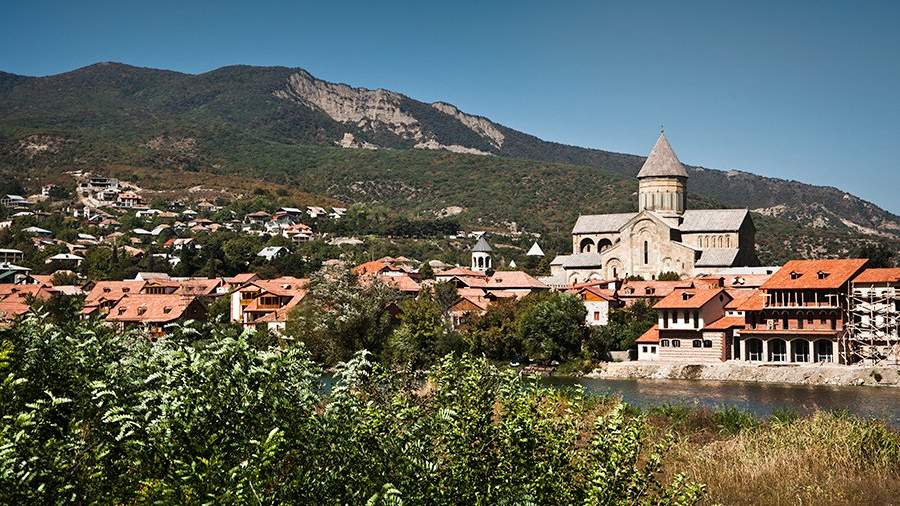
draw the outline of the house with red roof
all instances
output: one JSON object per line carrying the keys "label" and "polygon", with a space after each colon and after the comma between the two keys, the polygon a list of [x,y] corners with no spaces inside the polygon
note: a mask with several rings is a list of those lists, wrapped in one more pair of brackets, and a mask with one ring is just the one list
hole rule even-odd
{"label": "house with red roof", "polygon": [[851,351],[847,335],[846,315],[849,309],[849,295],[851,283],[865,268],[867,259],[827,259],[823,260],[791,260],[762,284],[759,294],[750,297],[737,308],[744,312],[746,322],[732,346],[731,356],[742,361],[769,363],[850,363]]}
{"label": "house with red roof", "polygon": [[126,280],[124,281],[97,281],[87,295],[84,302],[82,312],[82,317],[95,316],[105,316],[125,295],[140,294],[146,282],[142,280]]}
{"label": "house with red roof", "polygon": [[269,330],[280,332],[284,330],[289,312],[301,302],[308,292],[309,280],[287,276],[266,280],[257,279],[246,283],[232,292],[230,307],[230,319],[241,324],[247,328],[255,328],[259,325],[265,325]]}
{"label": "house with red roof", "polygon": [[171,294],[163,295],[139,294],[131,294],[123,296],[106,316],[105,320],[116,325],[123,330],[136,327],[144,328],[152,338],[161,337],[167,333],[166,326],[178,322],[189,320],[204,320],[206,316],[206,306],[196,297]]}
{"label": "house with red roof", "polygon": [[[725,308],[733,297],[723,288],[684,288],[675,290],[654,305],[658,315],[657,330],[655,335],[646,334],[641,336],[638,346],[638,360],[653,360],[684,361],[694,363],[723,361],[727,359],[726,352],[734,321],[725,316]],[[657,338],[658,352],[650,348],[653,338]]]}

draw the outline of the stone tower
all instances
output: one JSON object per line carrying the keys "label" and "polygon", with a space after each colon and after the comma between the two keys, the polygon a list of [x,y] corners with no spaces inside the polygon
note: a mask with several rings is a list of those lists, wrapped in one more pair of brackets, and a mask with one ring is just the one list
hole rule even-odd
{"label": "stone tower", "polygon": [[482,234],[472,249],[471,262],[472,260],[472,270],[480,272],[485,272],[492,269],[492,249]]}
{"label": "stone tower", "polygon": [[639,186],[639,211],[650,210],[664,218],[672,220],[675,225],[679,224],[686,208],[686,192],[688,175],[683,165],[678,159],[662,131],[657,141],[638,174]]}

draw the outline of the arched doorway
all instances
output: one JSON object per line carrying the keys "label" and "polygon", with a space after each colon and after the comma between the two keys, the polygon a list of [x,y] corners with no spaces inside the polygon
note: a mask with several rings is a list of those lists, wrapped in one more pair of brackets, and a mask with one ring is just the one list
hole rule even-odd
{"label": "arched doorway", "polygon": [[768,344],[768,361],[773,362],[787,362],[787,347],[786,342],[782,339],[771,339]]}
{"label": "arched doorway", "polygon": [[747,339],[745,343],[748,361],[762,361],[763,357],[762,350],[763,349],[761,340],[757,338],[750,338],[752,339]]}
{"label": "arched doorway", "polygon": [[580,242],[579,251],[582,253],[588,253],[593,252],[594,248],[594,244],[593,240],[589,238],[585,238]]}
{"label": "arched doorway", "polygon": [[809,354],[809,344],[806,340],[798,339],[792,341],[792,355],[793,353],[792,362],[809,362],[810,359]]}
{"label": "arched doorway", "polygon": [[821,339],[814,342],[814,362],[833,362],[833,343],[829,340]]}

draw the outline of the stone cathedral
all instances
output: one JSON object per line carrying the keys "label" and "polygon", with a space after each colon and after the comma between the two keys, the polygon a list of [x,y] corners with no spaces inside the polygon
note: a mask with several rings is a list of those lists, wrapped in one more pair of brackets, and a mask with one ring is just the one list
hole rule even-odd
{"label": "stone cathedral", "polygon": [[714,273],[725,268],[759,265],[755,253],[755,228],[748,209],[687,209],[687,192],[688,174],[662,132],[639,172],[638,213],[580,215],[572,231],[573,254],[557,256],[551,264],[551,276],[569,284],[601,279],[613,279],[636,275],[650,281],[665,272],[675,272],[683,277]]}

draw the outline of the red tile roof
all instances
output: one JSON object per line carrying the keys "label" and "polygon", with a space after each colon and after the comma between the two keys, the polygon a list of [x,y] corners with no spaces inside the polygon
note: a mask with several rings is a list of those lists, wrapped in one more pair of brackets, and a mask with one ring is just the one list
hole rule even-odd
{"label": "red tile roof", "polygon": [[705,325],[704,330],[725,330],[736,327],[744,327],[745,321],[743,317],[727,316]]}
{"label": "red tile roof", "polygon": [[790,260],[767,281],[760,287],[767,290],[774,289],[837,289],[853,277],[867,264],[867,259],[822,259],[818,260]]}
{"label": "red tile roof", "polygon": [[486,288],[490,290],[507,289],[548,289],[549,287],[523,271],[497,271],[489,278]]}
{"label": "red tile roof", "polygon": [[726,299],[725,303],[730,302],[731,296],[724,289],[718,288],[713,289],[695,288],[679,289],[675,290],[664,298],[654,305],[654,309],[698,309],[704,306],[715,298],[720,295]]}
{"label": "red tile roof", "polygon": [[305,295],[309,283],[308,279],[289,276],[282,276],[282,277],[265,280],[257,280],[250,283],[274,295],[284,296]]}
{"label": "red tile roof", "polygon": [[85,298],[84,305],[87,306],[97,305],[104,301],[117,301],[122,298],[125,294],[137,294],[142,290],[147,282],[140,280],[126,280],[124,281],[97,281],[92,289]]}
{"label": "red tile roof", "polygon": [[756,294],[759,290],[735,289],[725,289],[732,298],[732,299],[725,307],[730,310],[739,310],[740,306]]}
{"label": "red tile roof", "polygon": [[387,285],[404,292],[413,292],[418,293],[421,289],[420,284],[408,276],[404,275],[405,276],[383,276],[379,279]]}
{"label": "red tile roof", "polygon": [[751,296],[746,299],[734,309],[741,311],[760,311],[765,308],[766,298],[765,294],[761,289],[753,292]]}
{"label": "red tile roof", "polygon": [[659,330],[657,325],[654,325],[643,334],[634,341],[637,343],[654,344],[659,342]]}
{"label": "red tile roof", "polygon": [[436,273],[436,276],[447,277],[457,276],[458,277],[474,277],[487,278],[487,275],[485,273],[472,270],[467,268],[461,267],[457,267],[442,271]]}
{"label": "red tile roof", "polygon": [[633,281],[629,280],[624,282],[618,293],[618,296],[643,298],[646,297],[664,297],[670,294],[674,290],[678,288],[689,288],[693,286],[691,280],[665,281]]}
{"label": "red tile roof", "polygon": [[118,322],[163,323],[174,322],[181,318],[192,303],[197,300],[193,297],[187,297],[175,295],[159,295],[136,294],[123,297],[110,311],[106,318],[107,321]]}
{"label": "red tile roof", "polygon": [[853,283],[895,283],[900,282],[900,268],[868,268],[853,279]]}

